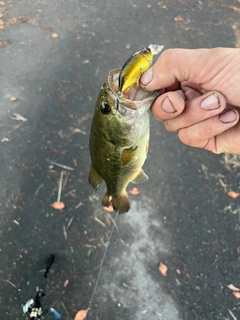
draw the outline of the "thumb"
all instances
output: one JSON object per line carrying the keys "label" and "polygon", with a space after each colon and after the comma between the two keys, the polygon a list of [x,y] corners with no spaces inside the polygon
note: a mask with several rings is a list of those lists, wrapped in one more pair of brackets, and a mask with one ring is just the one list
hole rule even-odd
{"label": "thumb", "polygon": [[151,68],[142,75],[140,82],[141,87],[148,91],[151,91],[171,87],[171,90],[178,89],[179,87],[179,82],[186,81],[190,83],[201,84],[203,79],[204,74],[203,70],[208,62],[213,53],[212,50],[214,49],[195,49],[191,50],[185,49],[169,49],[164,51],[153,66],[152,68]]}

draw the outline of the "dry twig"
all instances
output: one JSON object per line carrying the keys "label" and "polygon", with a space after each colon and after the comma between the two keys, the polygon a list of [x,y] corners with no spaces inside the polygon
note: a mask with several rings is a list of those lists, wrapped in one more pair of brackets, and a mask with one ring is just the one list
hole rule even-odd
{"label": "dry twig", "polygon": [[55,162],[48,159],[45,160],[50,163],[51,163],[51,164],[59,167],[64,169],[72,171],[76,169],[73,168],[68,166]]}

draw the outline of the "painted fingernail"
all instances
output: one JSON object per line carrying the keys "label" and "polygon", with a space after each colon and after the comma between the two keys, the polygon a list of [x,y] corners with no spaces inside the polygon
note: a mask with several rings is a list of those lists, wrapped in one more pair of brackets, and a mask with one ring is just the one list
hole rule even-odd
{"label": "painted fingernail", "polygon": [[225,123],[229,123],[233,122],[237,119],[237,115],[235,111],[234,110],[230,110],[225,112],[221,114],[220,114],[219,118],[221,122]]}
{"label": "painted fingernail", "polygon": [[221,107],[220,101],[218,95],[215,93],[212,94],[206,98],[201,102],[201,108],[208,111],[211,110],[217,109]]}
{"label": "painted fingernail", "polygon": [[153,76],[152,73],[152,68],[151,68],[145,72],[141,77],[140,82],[143,86],[147,86],[151,81]]}
{"label": "painted fingernail", "polygon": [[176,112],[176,111],[173,106],[173,105],[169,99],[168,97],[164,99],[162,103],[162,110],[167,113],[172,113]]}

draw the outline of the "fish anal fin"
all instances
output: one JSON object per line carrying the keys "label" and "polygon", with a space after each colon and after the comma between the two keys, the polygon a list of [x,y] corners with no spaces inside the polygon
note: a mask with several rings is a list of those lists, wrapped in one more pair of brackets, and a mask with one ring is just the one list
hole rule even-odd
{"label": "fish anal fin", "polygon": [[93,166],[92,164],[90,167],[90,168],[88,176],[89,183],[90,183],[94,190],[97,190],[102,182],[103,179],[102,179]]}
{"label": "fish anal fin", "polygon": [[126,165],[132,161],[135,155],[137,148],[137,147],[133,148],[124,149],[122,153],[121,160],[122,165]]}
{"label": "fish anal fin", "polygon": [[124,193],[119,195],[115,196],[112,197],[112,205],[115,211],[119,213],[120,214],[128,212],[130,208],[130,203],[127,195],[125,191]]}
{"label": "fish anal fin", "polygon": [[142,169],[139,171],[139,173],[131,182],[136,184],[139,183],[143,182],[148,180],[149,178]]}
{"label": "fish anal fin", "polygon": [[113,197],[109,196],[108,191],[107,191],[104,196],[102,200],[102,205],[105,207],[109,207],[111,202],[112,198]]}

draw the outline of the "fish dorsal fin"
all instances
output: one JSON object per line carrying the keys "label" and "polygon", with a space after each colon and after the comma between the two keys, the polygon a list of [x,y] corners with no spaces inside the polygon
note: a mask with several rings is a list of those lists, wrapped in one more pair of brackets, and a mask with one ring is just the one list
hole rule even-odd
{"label": "fish dorsal fin", "polygon": [[141,169],[139,172],[139,173],[135,179],[130,182],[137,184],[138,183],[139,183],[143,182],[149,179],[149,177],[145,174],[143,170]]}

